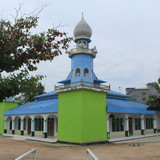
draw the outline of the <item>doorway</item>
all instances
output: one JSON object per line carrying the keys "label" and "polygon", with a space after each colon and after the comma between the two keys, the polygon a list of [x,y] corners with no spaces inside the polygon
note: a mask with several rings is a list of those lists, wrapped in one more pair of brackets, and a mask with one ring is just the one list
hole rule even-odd
{"label": "doorway", "polygon": [[47,133],[48,131],[48,136],[54,136],[54,118],[48,118],[48,126]]}
{"label": "doorway", "polygon": [[132,118],[129,118],[129,131],[131,137],[133,134],[133,127]]}

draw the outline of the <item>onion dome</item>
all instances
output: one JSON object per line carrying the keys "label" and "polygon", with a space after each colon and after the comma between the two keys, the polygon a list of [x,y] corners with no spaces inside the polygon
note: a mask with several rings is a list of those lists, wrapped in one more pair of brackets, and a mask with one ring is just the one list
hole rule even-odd
{"label": "onion dome", "polygon": [[92,31],[91,28],[84,19],[82,15],[82,17],[80,21],[76,26],[73,32],[75,38],[77,39],[78,38],[82,38],[82,37],[90,39],[91,35],[92,35]]}

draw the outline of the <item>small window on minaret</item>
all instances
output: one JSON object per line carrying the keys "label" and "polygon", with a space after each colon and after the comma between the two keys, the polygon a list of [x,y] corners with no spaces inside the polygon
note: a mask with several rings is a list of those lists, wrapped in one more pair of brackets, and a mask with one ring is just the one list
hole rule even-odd
{"label": "small window on minaret", "polygon": [[80,68],[77,68],[76,71],[75,75],[76,77],[80,77],[81,73]]}
{"label": "small window on minaret", "polygon": [[84,77],[88,77],[89,76],[89,72],[88,68],[85,68],[84,71]]}

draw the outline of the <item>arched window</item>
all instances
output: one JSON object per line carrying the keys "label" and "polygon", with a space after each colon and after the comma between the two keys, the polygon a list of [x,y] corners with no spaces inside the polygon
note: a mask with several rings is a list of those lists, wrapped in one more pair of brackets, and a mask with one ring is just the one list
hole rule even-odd
{"label": "arched window", "polygon": [[112,118],[112,132],[115,132],[116,130],[116,122],[115,118]]}
{"label": "arched window", "polygon": [[120,122],[120,131],[124,131],[124,130],[123,117],[122,119],[121,117]]}
{"label": "arched window", "polygon": [[43,131],[43,118],[36,118],[35,121],[35,131]]}
{"label": "arched window", "polygon": [[135,118],[135,130],[140,130],[141,128],[141,122],[140,118]]}
{"label": "arched window", "polygon": [[89,72],[88,68],[85,68],[84,71],[84,77],[88,77],[89,76]]}
{"label": "arched window", "polygon": [[77,68],[75,74],[76,77],[80,77],[81,73],[80,68]]}

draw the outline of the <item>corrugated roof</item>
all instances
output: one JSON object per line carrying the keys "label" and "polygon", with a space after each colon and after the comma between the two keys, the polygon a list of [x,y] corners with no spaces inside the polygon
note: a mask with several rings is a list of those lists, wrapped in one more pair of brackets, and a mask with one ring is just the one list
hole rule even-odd
{"label": "corrugated roof", "polygon": [[36,99],[46,98],[51,97],[58,96],[58,94],[53,91],[49,92],[33,97]]}
{"label": "corrugated roof", "polygon": [[107,93],[107,97],[121,98],[123,99],[126,98],[124,99],[131,97],[128,95],[117,92],[111,90],[111,91]]}
{"label": "corrugated roof", "polygon": [[[107,99],[107,112],[121,113],[125,113],[146,114],[155,114],[155,111],[147,111],[147,109],[148,105],[128,100],[123,97],[126,97],[122,94],[120,93],[117,95],[121,96],[120,95],[124,98],[118,98],[109,97]],[[40,100],[31,102],[26,104],[21,105],[16,108],[13,109],[5,112],[5,115],[24,114],[32,114],[45,113],[58,112],[58,95],[56,98]],[[115,97],[117,92],[112,91],[110,94],[115,95]],[[54,94],[54,92],[49,92],[48,95],[50,95]]]}
{"label": "corrugated roof", "polygon": [[122,113],[133,113],[138,114],[136,113],[143,114],[155,114],[155,112],[153,111],[147,111],[147,109],[148,105],[147,105],[140,103],[132,101],[125,99],[119,99],[111,98],[107,98],[107,112]]}
{"label": "corrugated roof", "polygon": [[11,110],[7,111],[5,111],[5,115],[23,114],[28,114],[43,113],[58,112],[58,98],[54,99],[48,99],[35,101],[21,105]]}

